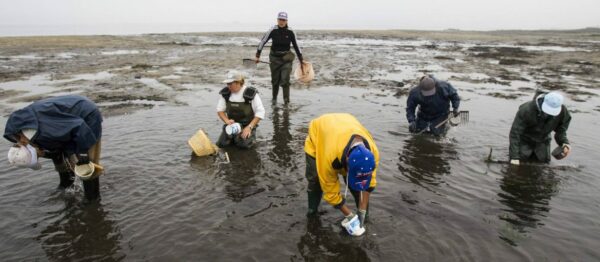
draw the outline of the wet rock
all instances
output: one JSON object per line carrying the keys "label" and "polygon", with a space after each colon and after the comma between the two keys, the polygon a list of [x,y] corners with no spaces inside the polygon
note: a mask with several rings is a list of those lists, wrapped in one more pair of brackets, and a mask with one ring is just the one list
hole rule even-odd
{"label": "wet rock", "polygon": [[152,65],[144,64],[137,64],[133,66],[132,65],[132,69],[141,69],[145,70],[149,69],[153,67]]}
{"label": "wet rock", "polygon": [[518,94],[508,94],[497,92],[491,92],[493,93],[488,93],[487,95],[498,98],[507,99],[511,100],[516,99],[522,95]]}
{"label": "wet rock", "polygon": [[410,88],[398,88],[397,90],[396,88],[396,93],[393,95],[396,97],[400,97],[408,95],[409,91],[410,93]]}
{"label": "wet rock", "polygon": [[182,42],[173,41],[169,42],[161,42],[157,44],[162,45],[170,45],[187,46],[192,46],[193,44],[186,42]]}
{"label": "wet rock", "polygon": [[502,65],[520,65],[529,64],[529,62],[523,60],[515,59],[500,59],[499,64]]}
{"label": "wet rock", "polygon": [[551,81],[544,81],[542,82],[538,82],[541,86],[549,90],[565,90],[568,88],[565,84],[561,82]]}
{"label": "wet rock", "polygon": [[491,77],[483,81],[486,83],[489,83],[503,85],[510,86],[510,82],[504,81],[499,80],[493,77]]}
{"label": "wet rock", "polygon": [[434,59],[443,60],[455,60],[455,59],[450,57],[444,56],[435,56]]}

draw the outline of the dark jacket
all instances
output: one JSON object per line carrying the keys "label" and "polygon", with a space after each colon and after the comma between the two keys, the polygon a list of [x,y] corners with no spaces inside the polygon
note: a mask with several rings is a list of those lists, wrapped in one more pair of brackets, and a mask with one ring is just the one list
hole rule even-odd
{"label": "dark jacket", "polygon": [[[453,109],[459,109],[460,99],[455,88],[449,83],[445,81],[441,81],[434,78],[436,91],[435,95],[429,96],[423,96],[421,92],[421,87],[417,86],[412,88],[407,99],[406,116],[409,123],[415,121],[417,117],[422,120],[429,121],[447,117],[451,101]],[[419,109],[415,117],[416,107],[419,106]]]}
{"label": "dark jacket", "polygon": [[78,153],[86,153],[101,137],[101,128],[102,116],[94,103],[85,97],[77,95],[69,95],[49,98],[38,101],[22,109],[16,111],[11,114],[6,124],[4,136],[7,140],[16,143],[15,137],[22,129],[34,129],[38,131],[30,141],[44,150],[55,152],[64,152],[69,154]]}
{"label": "dark jacket", "polygon": [[296,41],[296,37],[294,33],[288,26],[281,28],[277,25],[270,28],[261,40],[257,49],[256,56],[259,57],[265,44],[272,38],[272,42],[271,51],[280,52],[285,52],[290,50],[290,43],[294,48],[299,60],[302,61],[302,54],[298,45]]}
{"label": "dark jacket", "polygon": [[[569,144],[567,136],[567,131],[572,117],[567,109],[563,104],[561,112],[558,116],[551,116],[542,112],[541,105],[543,102],[543,97],[538,96],[532,101],[527,102],[521,105],[516,115],[511,128],[509,137],[510,141],[509,153],[510,159],[520,159],[520,151],[523,144],[527,144],[535,151],[539,158],[550,158],[546,156],[550,145],[550,132],[555,131],[554,139],[558,145]],[[538,147],[539,144],[543,144],[543,148]]]}

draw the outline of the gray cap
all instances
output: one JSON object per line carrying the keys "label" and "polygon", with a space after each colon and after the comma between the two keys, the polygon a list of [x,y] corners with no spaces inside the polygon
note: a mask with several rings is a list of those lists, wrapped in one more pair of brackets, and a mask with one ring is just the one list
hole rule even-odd
{"label": "gray cap", "polygon": [[419,88],[421,89],[421,93],[425,96],[430,96],[434,95],[436,91],[435,86],[435,80],[428,76],[426,76],[422,78],[419,84]]}

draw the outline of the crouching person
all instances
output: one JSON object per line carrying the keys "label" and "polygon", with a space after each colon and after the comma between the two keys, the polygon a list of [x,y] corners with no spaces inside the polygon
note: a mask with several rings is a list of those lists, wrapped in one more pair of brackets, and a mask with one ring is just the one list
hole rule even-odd
{"label": "crouching person", "polygon": [[[363,233],[368,214],[369,197],[376,185],[376,170],[379,160],[379,152],[370,133],[354,116],[344,113],[325,114],[311,121],[309,125],[308,135],[305,141],[306,165],[306,177],[308,181],[308,208],[307,217],[318,215],[318,207],[322,198],[343,214],[345,218],[342,224],[358,219],[360,223],[359,233],[351,235],[359,235]],[[340,178],[337,174],[342,174],[342,180],[346,185],[345,193],[349,189],[355,201],[357,212],[353,212],[346,204],[346,194],[340,193]]]}
{"label": "crouching person", "polygon": [[41,169],[38,158],[42,157],[52,159],[56,170],[59,174],[60,179],[59,188],[64,189],[74,184],[75,175],[74,171],[76,167],[90,165],[90,160],[97,167],[94,172],[89,172],[82,178],[85,198],[89,200],[95,200],[100,198],[99,185],[99,177],[102,170],[99,165],[101,147],[102,119],[101,113],[93,102],[85,97],[77,95],[67,95],[43,99],[14,112],[10,115],[5,128],[4,137],[15,144],[9,151],[8,157],[11,164],[34,169]]}
{"label": "crouching person", "polygon": [[228,85],[219,92],[220,96],[217,106],[217,113],[219,117],[224,123],[222,132],[217,142],[217,146],[222,147],[226,147],[233,144],[237,147],[247,149],[254,145],[256,138],[256,128],[261,119],[265,117],[265,110],[261,100],[256,89],[252,87],[245,87],[245,77],[240,73],[235,72],[228,74],[227,79],[222,82]]}

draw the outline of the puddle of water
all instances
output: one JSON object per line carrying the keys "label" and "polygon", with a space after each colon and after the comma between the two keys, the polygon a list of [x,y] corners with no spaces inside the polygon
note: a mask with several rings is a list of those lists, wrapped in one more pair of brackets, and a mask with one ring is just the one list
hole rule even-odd
{"label": "puddle of water", "polygon": [[172,88],[164,84],[153,78],[140,78],[142,79],[137,79],[137,81],[142,83],[150,87],[155,89],[166,90],[172,90]]}

